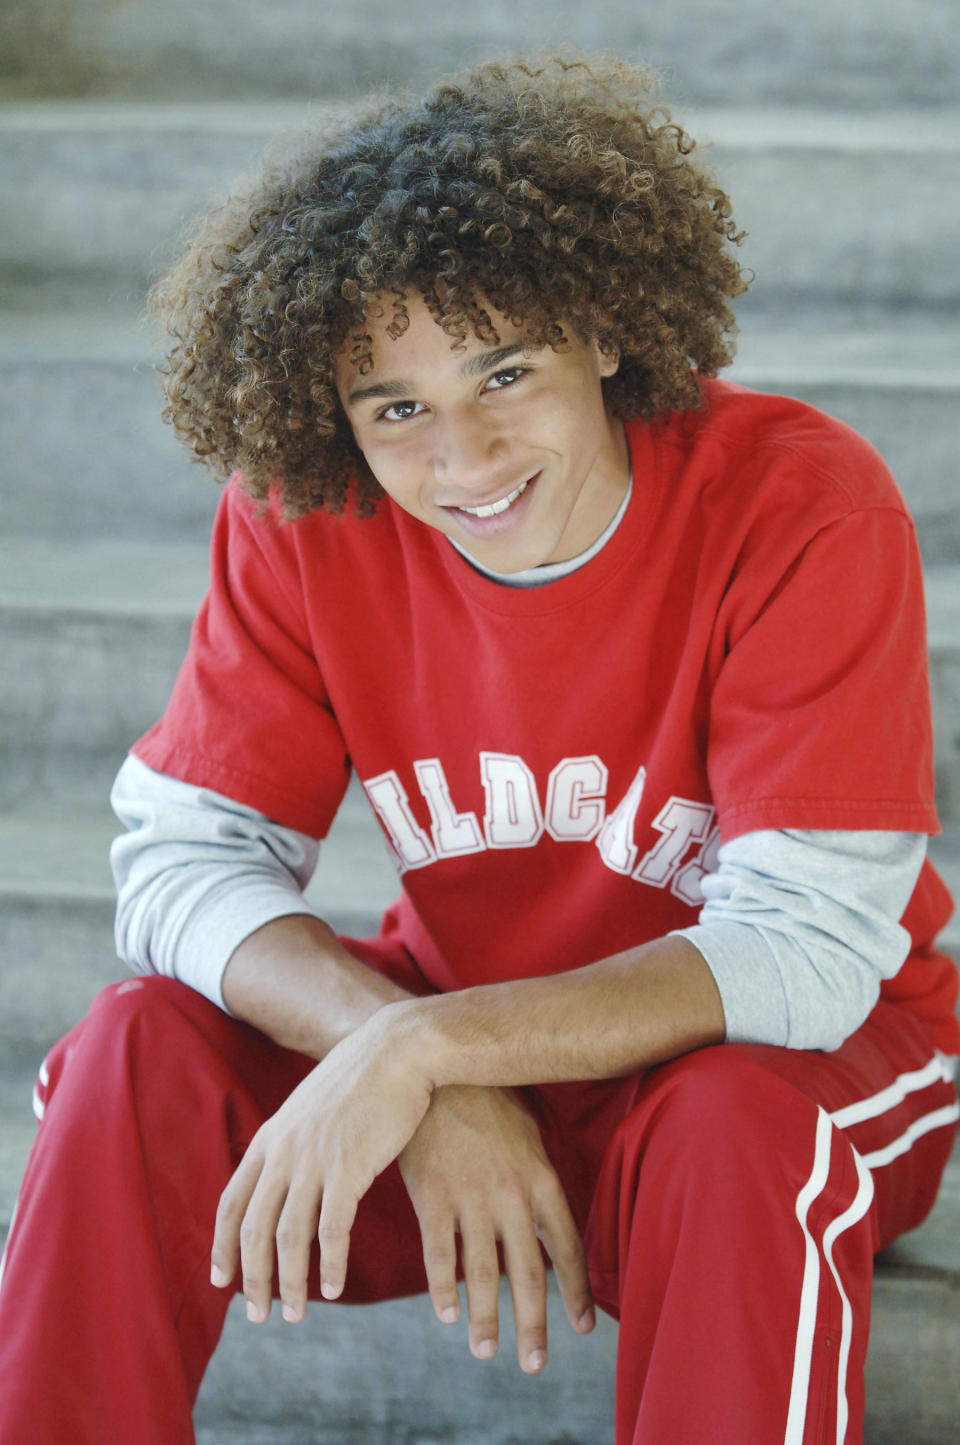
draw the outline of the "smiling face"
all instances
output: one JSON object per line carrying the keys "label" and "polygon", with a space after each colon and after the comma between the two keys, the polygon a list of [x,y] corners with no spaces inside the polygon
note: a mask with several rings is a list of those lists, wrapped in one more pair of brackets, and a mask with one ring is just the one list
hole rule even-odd
{"label": "smiling face", "polygon": [[383,320],[372,322],[372,367],[361,376],[344,348],[336,367],[337,390],[358,445],[382,489],[407,513],[444,533],[490,569],[507,573],[576,557],[596,540],[613,516],[629,484],[629,460],[622,425],[606,414],[600,381],[616,371],[617,361],[571,333],[562,349],[523,350],[521,330],[488,307],[500,340],[494,345],[471,336],[456,349],[417,294],[405,297],[410,325],[397,340],[388,336],[389,303]]}

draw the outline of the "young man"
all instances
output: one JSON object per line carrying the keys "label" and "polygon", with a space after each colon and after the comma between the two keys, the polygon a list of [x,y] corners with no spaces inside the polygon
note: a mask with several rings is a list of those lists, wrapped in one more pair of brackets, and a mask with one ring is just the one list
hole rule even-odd
{"label": "young man", "polygon": [[[211,585],[168,711],[125,764],[113,798],[131,832],[115,846],[120,951],[148,978],[110,988],[46,1064],[43,1120],[5,1265],[20,1328],[0,1345],[3,1441],[190,1442],[190,1409],[235,1286],[259,1322],[278,1293],[285,1319],[300,1320],[310,1298],[368,1300],[428,1289],[440,1320],[457,1318],[462,1274],[474,1356],[498,1349],[497,1278],[510,1277],[520,1366],[534,1373],[546,1363],[544,1244],[575,1331],[592,1329],[596,1304],[620,1318],[617,1442],[859,1441],[872,1255],[931,1207],[959,1113],[945,1054],[958,1051],[955,969],[932,945],[950,904],[923,852],[935,827],[920,570],[909,517],[879,457],[848,429],[801,405],[712,380],[729,357],[730,299],[742,290],[727,199],[690,161],[688,144],[626,67],[485,66],[408,108],[389,106],[320,143],[211,219],[157,297],[172,333],[167,416],[230,480],[215,526]],[[353,768],[388,836],[404,886],[375,940],[339,939],[300,897]]]}

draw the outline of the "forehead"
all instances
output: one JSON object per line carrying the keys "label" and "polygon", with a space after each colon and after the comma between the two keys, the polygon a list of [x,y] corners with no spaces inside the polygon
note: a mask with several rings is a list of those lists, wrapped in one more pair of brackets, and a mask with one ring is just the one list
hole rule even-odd
{"label": "forehead", "polygon": [[426,298],[419,291],[409,290],[404,292],[381,294],[366,312],[366,326],[374,342],[381,344],[415,339],[426,345],[439,339],[451,349],[461,350],[474,344],[497,345],[503,339],[518,339],[526,329],[523,320],[512,320],[482,296],[469,299],[448,318],[439,300]]}
{"label": "forehead", "polygon": [[418,292],[381,296],[366,314],[364,328],[350,333],[336,356],[337,385],[355,401],[359,392],[388,376],[405,377],[428,370],[442,369],[446,373],[461,373],[468,378],[524,349],[524,327],[487,304],[477,305],[465,319],[461,334],[451,335]]}

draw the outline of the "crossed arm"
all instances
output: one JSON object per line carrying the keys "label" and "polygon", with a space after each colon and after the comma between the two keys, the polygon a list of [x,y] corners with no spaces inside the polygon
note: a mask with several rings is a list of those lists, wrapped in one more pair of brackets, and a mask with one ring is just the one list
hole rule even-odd
{"label": "crossed arm", "polygon": [[472,1352],[481,1359],[497,1352],[498,1241],[511,1287],[520,1367],[535,1373],[546,1360],[545,1279],[539,1240],[551,1258],[572,1327],[586,1333],[595,1323],[583,1247],[562,1188],[543,1148],[536,1125],[511,1086],[627,1074],[724,1038],[724,1015],[714,978],[698,950],[684,938],[672,936],[567,973],[416,999],[351,956],[321,920],[293,915],[266,924],[237,947],[224,975],[223,996],[231,1011],[281,1044],[319,1059],[317,1066],[258,1132],[220,1200],[210,1275],[223,1288],[231,1283],[240,1260],[249,1318],[263,1321],[270,1310],[275,1245],[283,1314],[292,1321],[304,1316],[310,1248],[319,1238],[322,1294],[336,1299],[345,1284],[352,1219],[373,1178],[396,1159],[418,1215],[429,1290],[438,1318],[449,1323],[458,1317],[455,1234],[460,1234]]}

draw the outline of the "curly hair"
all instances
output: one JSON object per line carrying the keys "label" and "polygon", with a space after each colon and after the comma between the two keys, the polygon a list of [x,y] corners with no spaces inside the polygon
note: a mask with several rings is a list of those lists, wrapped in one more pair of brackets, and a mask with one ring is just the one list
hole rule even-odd
{"label": "curly hair", "polygon": [[263,500],[278,486],[285,515],[291,518],[320,507],[341,512],[348,497],[362,515],[372,512],[380,489],[353,440],[334,385],[334,362],[346,347],[361,374],[370,366],[370,319],[392,313],[387,334],[399,337],[408,325],[404,296],[418,291],[455,346],[471,332],[486,340],[493,328],[484,301],[521,328],[525,346],[562,345],[564,324],[621,356],[618,372],[604,381],[606,404],[612,415],[649,417],[698,405],[697,372],[712,376],[732,359],[734,320],[728,301],[747,287],[730,245],[739,241],[727,196],[690,156],[695,144],[656,100],[650,73],[617,61],[552,58],[487,63],[439,85],[422,99],[385,99],[305,142],[296,154],[267,166],[248,194],[232,198],[202,221],[180,262],[151,291],[151,309],[174,340],[164,365],[167,421],[220,479],[239,468],[247,491]]}

